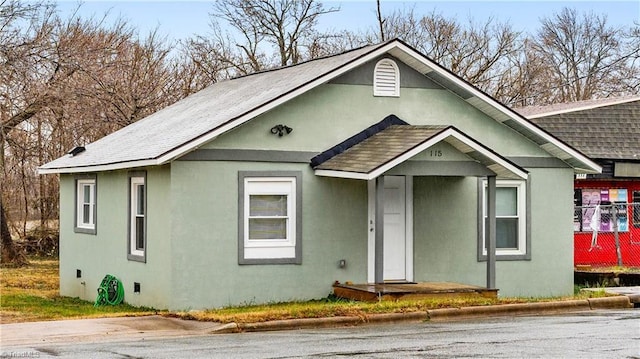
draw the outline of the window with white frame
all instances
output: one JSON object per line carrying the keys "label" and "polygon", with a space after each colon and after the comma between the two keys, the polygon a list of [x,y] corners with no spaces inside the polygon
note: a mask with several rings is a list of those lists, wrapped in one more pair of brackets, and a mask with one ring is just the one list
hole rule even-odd
{"label": "window with white frame", "polygon": [[373,84],[374,92],[374,96],[398,97],[400,94],[400,78],[399,69],[395,61],[388,59],[383,59],[378,61],[374,69],[374,79]]}
{"label": "window with white frame", "polygon": [[129,234],[129,259],[144,261],[146,250],[146,188],[145,184],[146,180],[145,176],[140,174],[134,174],[129,177],[130,190],[129,188],[130,197],[129,210],[130,227]]}
{"label": "window with white frame", "polygon": [[[512,180],[496,180],[496,256],[513,256],[512,259],[526,259],[521,256],[527,255],[527,216],[526,181]],[[482,237],[482,255],[486,257],[487,251],[487,243],[486,239],[488,219],[487,214],[487,182],[484,181],[484,188],[482,198],[482,216],[483,220]]]}
{"label": "window with white frame", "polygon": [[76,207],[75,232],[83,233],[96,234],[96,221],[97,217],[96,212],[96,180],[95,176],[88,178],[86,177],[76,178]]}
{"label": "window with white frame", "polygon": [[239,260],[241,264],[280,263],[300,263],[300,249],[299,242],[300,230],[299,216],[300,206],[300,174],[284,175],[289,173],[275,173],[279,175],[261,176],[262,172],[240,172],[240,179],[240,228],[241,240]]}

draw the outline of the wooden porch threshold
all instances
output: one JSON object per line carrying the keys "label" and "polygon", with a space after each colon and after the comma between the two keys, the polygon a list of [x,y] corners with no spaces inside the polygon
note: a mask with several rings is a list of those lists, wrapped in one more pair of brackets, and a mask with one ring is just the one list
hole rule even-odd
{"label": "wooden porch threshold", "polygon": [[333,287],[335,295],[339,297],[354,300],[372,302],[386,300],[412,300],[463,297],[469,298],[474,297],[497,298],[498,289],[492,289],[456,283],[444,282],[423,282],[419,283],[395,283],[373,284],[344,284],[336,283]]}

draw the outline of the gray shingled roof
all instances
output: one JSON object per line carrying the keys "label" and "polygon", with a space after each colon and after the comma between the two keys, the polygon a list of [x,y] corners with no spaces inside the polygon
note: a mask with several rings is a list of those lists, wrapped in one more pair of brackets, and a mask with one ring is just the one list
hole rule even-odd
{"label": "gray shingled roof", "polygon": [[[570,104],[555,105],[536,109],[539,115],[531,115],[531,121],[590,157],[595,159],[640,160],[640,97],[618,98],[602,100],[574,102]],[[534,112],[514,109],[522,114]],[[558,113],[560,107],[563,111]]]}
{"label": "gray shingled roof", "polygon": [[319,165],[314,169],[325,170],[331,170],[361,173],[369,173],[375,169],[422,143],[448,127],[445,126],[425,126],[393,125],[371,137],[370,137]]}
{"label": "gray shingled roof", "polygon": [[451,91],[488,116],[520,133],[552,155],[566,162],[578,172],[595,173],[601,170],[600,166],[514,112],[401,41],[394,39],[387,42],[357,49],[337,55],[311,61],[293,66],[217,83],[139,121],[86,146],[86,150],[75,156],[67,155],[39,167],[39,173],[67,173],[121,169],[165,164],[193,150],[251,119],[381,55],[389,54]]}
{"label": "gray shingled roof", "polygon": [[375,49],[381,45],[362,47],[339,55],[309,61],[305,63],[272,71],[268,71],[230,80],[218,82],[147,117],[86,146],[86,151],[74,157],[67,155],[43,165],[41,169],[94,166],[125,162],[155,159],[172,150],[237,118],[242,115],[271,101]]}

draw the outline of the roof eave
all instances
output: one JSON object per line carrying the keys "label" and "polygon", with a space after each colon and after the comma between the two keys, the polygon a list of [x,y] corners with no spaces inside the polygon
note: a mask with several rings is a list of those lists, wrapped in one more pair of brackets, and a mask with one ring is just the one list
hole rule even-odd
{"label": "roof eave", "polygon": [[618,105],[636,101],[640,101],[640,96],[633,97],[627,97],[609,102],[598,103],[572,108],[567,108],[559,110],[545,112],[528,115],[527,114],[526,118],[532,119],[574,112],[589,110],[598,108]]}
{"label": "roof eave", "polygon": [[[441,66],[400,40],[397,40],[397,48],[417,60],[423,65],[423,69],[413,66],[416,70],[423,71],[427,68],[431,71],[435,71],[446,78],[450,81],[466,90],[478,99],[494,108],[507,118],[497,118],[487,113],[487,115],[502,123],[508,119],[514,120],[527,129],[562,151],[575,158],[586,166],[590,170],[600,174],[602,168],[570,146],[564,143],[560,140],[546,131],[532,123],[528,119],[494,99],[490,96],[456,75],[452,72]],[[576,170],[579,169],[568,163],[572,167]],[[515,131],[520,132],[516,128]],[[555,156],[552,152],[551,155]]]}
{"label": "roof eave", "polygon": [[330,177],[339,178],[351,179],[364,180],[371,180],[377,178],[368,173],[354,172],[348,171],[330,170],[326,170],[318,169],[313,171],[316,176]]}
{"label": "roof eave", "polygon": [[78,173],[96,172],[117,170],[135,168],[153,166],[162,165],[155,159],[143,160],[131,161],[99,165],[81,166],[55,167],[50,167],[42,166],[37,169],[39,175],[48,174]]}

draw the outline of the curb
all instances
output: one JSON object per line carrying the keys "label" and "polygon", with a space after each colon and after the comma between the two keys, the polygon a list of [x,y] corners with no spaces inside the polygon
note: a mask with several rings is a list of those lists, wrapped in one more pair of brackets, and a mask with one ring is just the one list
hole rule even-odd
{"label": "curb", "polygon": [[351,326],[356,326],[366,324],[376,324],[406,322],[447,321],[459,320],[472,318],[510,316],[542,313],[547,314],[587,311],[598,309],[611,309],[630,308],[634,307],[628,296],[616,296],[612,297],[592,298],[582,300],[575,300],[552,302],[523,303],[469,307],[436,309],[418,312],[373,314],[362,317],[341,316],[337,317],[296,319],[249,323],[227,323],[210,332],[210,334],[220,334],[233,333],[306,329]]}
{"label": "curb", "polygon": [[565,312],[586,311],[592,309],[587,300],[570,300],[572,301],[553,302],[523,303],[486,306],[469,307],[436,309],[428,311],[429,320],[434,321],[452,320],[470,318],[484,317],[507,316],[537,313],[550,313]]}
{"label": "curb", "polygon": [[381,323],[406,322],[423,322],[429,320],[428,312],[422,311],[417,312],[397,313],[392,313],[374,314],[367,316],[365,322],[370,324]]}
{"label": "curb", "polygon": [[339,316],[341,317],[313,318],[294,319],[286,320],[277,320],[264,322],[250,323],[243,323],[237,324],[239,331],[246,332],[267,331],[286,330],[301,329],[325,327],[354,326],[363,323],[363,318],[357,317]]}
{"label": "curb", "polygon": [[313,328],[328,327],[355,326],[363,324],[373,324],[401,322],[423,322],[428,320],[428,313],[424,312],[394,313],[375,314],[364,317],[353,317],[347,316],[320,318],[311,318],[269,321],[265,322],[245,323],[227,323],[209,332],[211,334],[223,334],[245,332],[274,331],[283,330],[309,329]]}
{"label": "curb", "polygon": [[621,308],[633,308],[634,306],[631,302],[630,298],[627,296],[613,296],[611,297],[592,298],[586,299],[589,303],[591,309]]}
{"label": "curb", "polygon": [[225,334],[236,333],[240,332],[240,331],[238,326],[239,325],[233,322],[231,323],[227,323],[220,326],[211,331],[208,332],[208,334]]}
{"label": "curb", "polygon": [[634,308],[635,306],[635,304],[640,304],[640,294],[630,294],[632,295],[627,295],[627,296],[632,304],[634,304]]}

